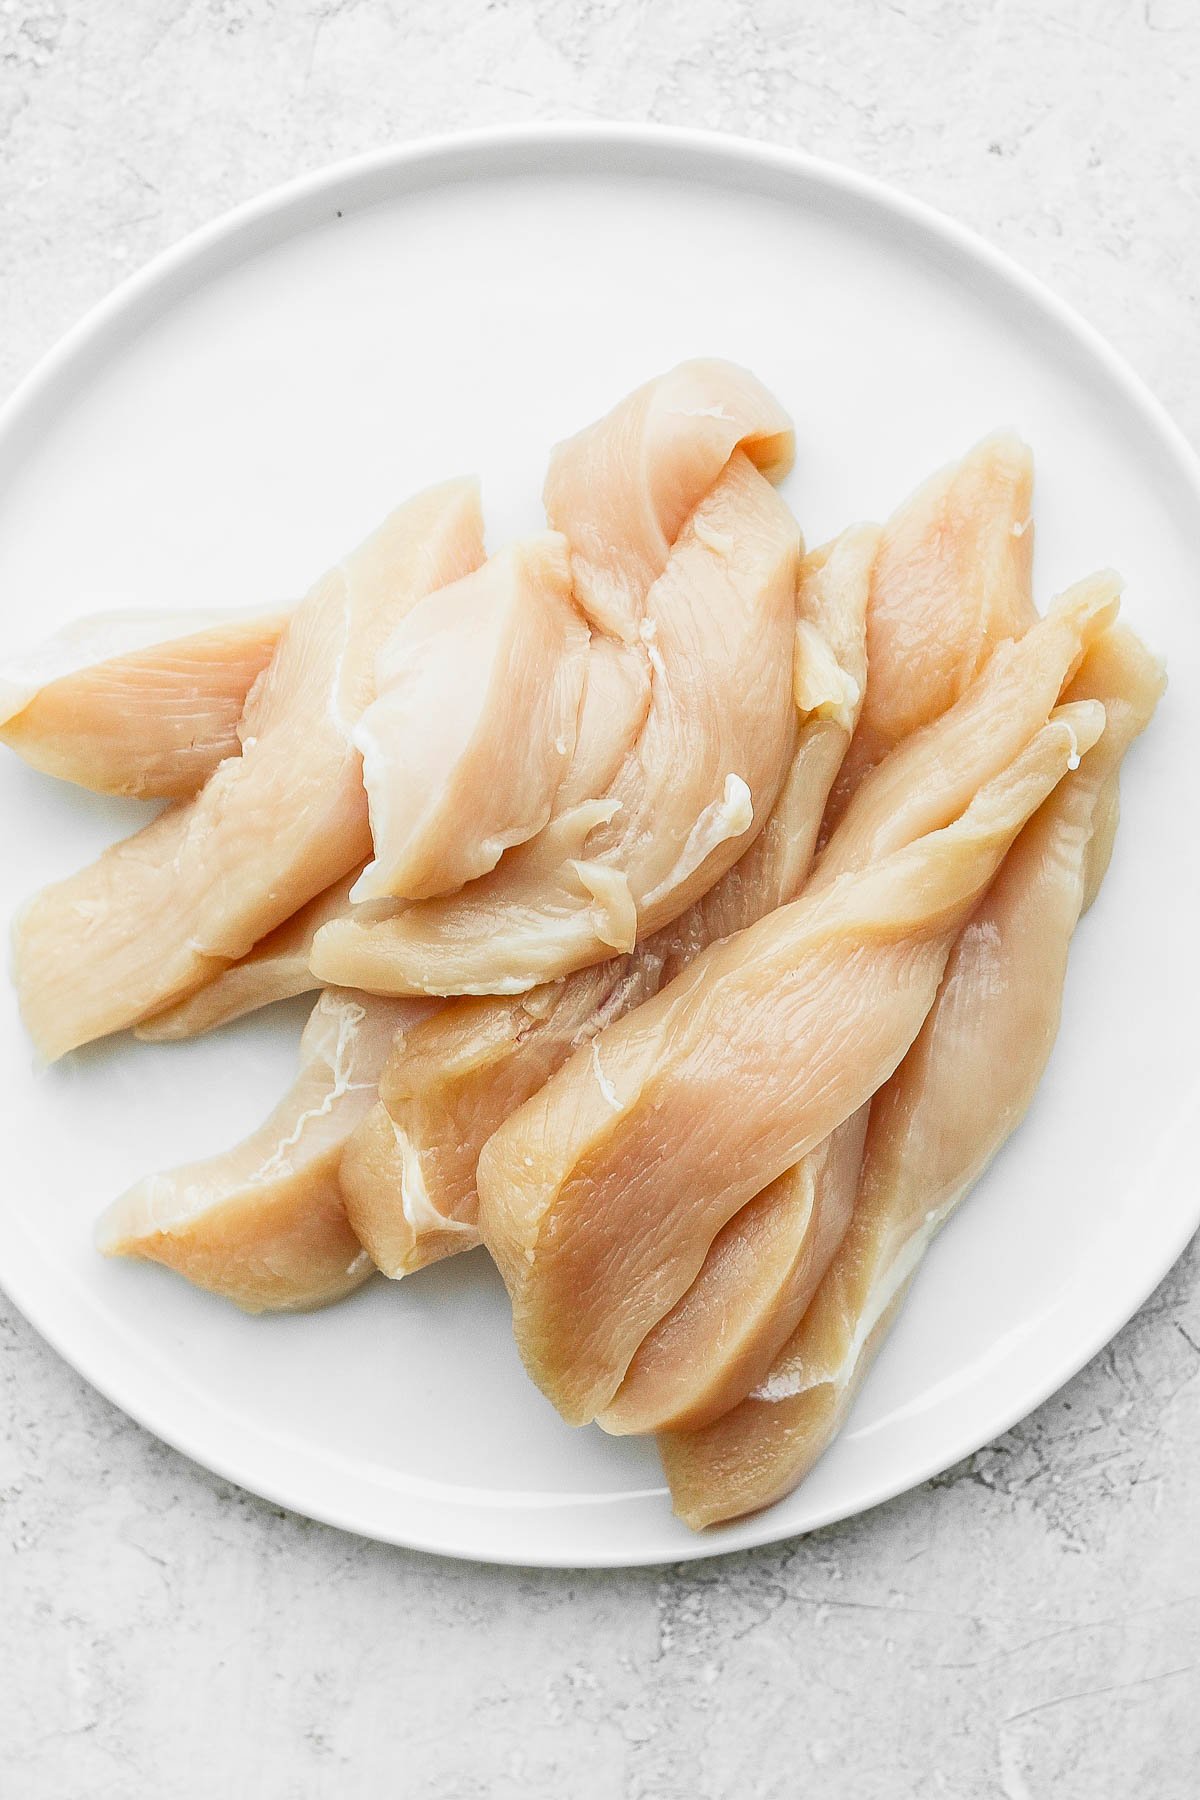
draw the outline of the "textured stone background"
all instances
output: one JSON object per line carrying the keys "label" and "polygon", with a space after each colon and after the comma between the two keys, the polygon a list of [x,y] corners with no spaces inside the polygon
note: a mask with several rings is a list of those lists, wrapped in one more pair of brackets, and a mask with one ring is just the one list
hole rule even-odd
{"label": "textured stone background", "polygon": [[[1068,1389],[1008,1437],[922,1490],[809,1541],[675,1570],[576,1576],[459,1566],[355,1541],[252,1500],[158,1445],[98,1398],[9,1310],[0,1310],[0,1792],[14,1800],[373,1800],[381,1794],[448,1800],[782,1800],[803,1792],[862,1800],[1182,1800],[1200,1788],[1200,1430],[1200,1260],[1193,1250],[1128,1328]],[[647,119],[729,128],[800,146],[884,176],[978,227],[1078,304],[1146,375],[1193,437],[1200,437],[1200,4],[1192,0],[297,0],[0,0],[0,389],[120,277],[191,227],[278,180],[369,146],[459,126],[551,116]]]}

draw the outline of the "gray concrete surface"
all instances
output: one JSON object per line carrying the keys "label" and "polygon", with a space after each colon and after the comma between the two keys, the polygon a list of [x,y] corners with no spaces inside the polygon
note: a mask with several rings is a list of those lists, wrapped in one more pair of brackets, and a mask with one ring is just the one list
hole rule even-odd
{"label": "gray concrete surface", "polygon": [[[1200,1260],[1193,1249],[1137,1318],[1069,1388],[1006,1438],[922,1490],[808,1541],[675,1570],[577,1576],[454,1565],[350,1539],[249,1498],[158,1445],[89,1390],[9,1308],[0,1312],[0,1792],[14,1800],[374,1800],[374,1796],[560,1800],[783,1800],[802,1793],[862,1800],[1182,1800],[1200,1790],[1200,1381]],[[978,227],[1083,308],[1149,379],[1193,437],[1200,437],[1200,9],[1195,0],[203,0],[0,0],[0,389],[128,270],[191,227],[284,177],[383,142],[470,124],[553,116],[650,119],[736,129],[807,148],[884,176]]]}

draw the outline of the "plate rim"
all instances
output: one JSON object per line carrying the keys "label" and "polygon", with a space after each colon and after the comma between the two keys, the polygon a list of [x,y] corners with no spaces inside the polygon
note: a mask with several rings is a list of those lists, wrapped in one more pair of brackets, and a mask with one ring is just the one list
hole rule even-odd
{"label": "plate rim", "polygon": [[[1024,266],[972,228],[874,176],[810,153],[751,137],[689,127],[630,122],[550,120],[482,127],[395,143],[333,162],[267,189],[191,231],[123,280],[43,353],[0,406],[0,445],[21,428],[75,372],[85,374],[88,359],[135,307],[158,298],[171,305],[170,286],[181,277],[205,278],[210,254],[251,240],[268,224],[347,185],[425,168],[433,176],[458,162],[465,181],[511,171],[514,153],[543,157],[548,165],[564,147],[590,147],[601,153],[670,160],[719,181],[735,167],[803,180],[850,201],[869,204],[988,273],[1075,340],[1168,451],[1200,513],[1200,457],[1178,424],[1136,370],[1080,312]],[[318,1523],[416,1551],[490,1565],[563,1569],[656,1567],[724,1556],[801,1536],[873,1509],[952,1467],[1025,1419],[1078,1373],[1125,1326],[1176,1263],[1200,1225],[1200,1190],[1195,1205],[1150,1283],[1126,1306],[1125,1296],[1109,1324],[1076,1340],[1044,1381],[988,1422],[982,1436],[972,1427],[948,1459],[943,1450],[876,1484],[853,1508],[832,1504],[800,1527],[778,1517],[775,1507],[664,1552],[659,1548],[562,1552],[551,1548],[534,1558],[501,1545],[471,1547],[470,1531],[445,1535],[412,1529],[383,1530],[352,1504],[298,1499],[267,1472],[247,1476],[234,1455],[189,1440],[187,1431],[138,1394],[130,1399],[121,1371],[93,1375],[71,1352],[69,1331],[3,1270],[0,1282],[13,1305],[70,1368],[141,1428],[219,1478]]]}

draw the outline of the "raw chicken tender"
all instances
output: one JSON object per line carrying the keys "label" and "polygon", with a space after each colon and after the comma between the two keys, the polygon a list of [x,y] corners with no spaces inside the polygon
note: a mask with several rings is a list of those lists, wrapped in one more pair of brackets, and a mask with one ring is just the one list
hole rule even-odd
{"label": "raw chicken tender", "polygon": [[862,776],[922,724],[942,713],[959,698],[1001,641],[1019,636],[1037,619],[1031,592],[1033,463],[1029,448],[1014,436],[997,434],[983,440],[961,462],[936,473],[901,506],[886,525],[872,585],[867,632],[869,679],[860,724],[832,798],[829,823],[836,822]]}
{"label": "raw chicken tender", "polygon": [[295,1085],[257,1132],[231,1151],[145,1180],[115,1201],[99,1222],[96,1239],[103,1252],[159,1262],[249,1311],[302,1309],[335,1301],[363,1282],[374,1269],[347,1222],[336,1173],[346,1139],[374,1101],[378,1075],[396,1030],[412,1020],[420,1004],[382,1001],[370,996],[325,993],[317,1003],[301,1041],[301,1067]]}
{"label": "raw chicken tender", "polygon": [[[831,1136],[738,1213],[720,1232],[691,1288],[645,1337],[618,1392],[597,1422],[614,1432],[696,1428],[740,1401],[766,1373],[830,1264],[848,1224],[857,1187],[868,1109],[866,1104]],[[1031,606],[1027,581],[1012,578],[1012,558],[991,558],[972,603],[947,611],[942,583],[926,578],[947,550],[934,512],[919,501],[892,521],[881,554],[884,572],[871,580],[871,601],[903,602],[904,630],[876,630],[868,691],[876,695],[876,716],[881,712],[881,696],[905,697],[903,716],[894,704],[891,721],[898,740],[933,722],[959,697],[961,681],[986,653],[998,618],[1007,619],[1018,636]],[[838,868],[861,867],[883,850],[899,847],[913,823],[904,806],[894,806],[894,792],[885,806],[868,805],[825,859],[825,879]],[[907,684],[907,645],[938,640],[944,677],[915,688]],[[843,811],[868,769],[861,754],[849,772],[844,765],[834,788]],[[1051,665],[1049,694],[1067,666],[1060,655]],[[912,553],[923,523],[931,538],[923,556]],[[963,745],[974,728],[970,712],[956,738]],[[906,540],[910,553],[899,559],[896,545]],[[1102,605],[1111,597],[1112,586],[1101,584]],[[1019,679],[1026,680],[1027,656],[1019,661]],[[862,727],[854,743],[862,749]]]}
{"label": "raw chicken tender", "polygon": [[850,872],[706,952],[661,994],[599,1035],[488,1141],[477,1166],[481,1227],[512,1297],[517,1344],[533,1379],[571,1423],[584,1423],[608,1406],[647,1331],[679,1300],[698,1273],[716,1233],[745,1204],[845,1121],[893,1072],[921,1027],[955,936],[992,878],[1019,828],[1104,724],[1102,707],[1083,704],[1046,723],[994,779],[980,787],[961,817],[861,872]]}
{"label": "raw chicken tender", "polygon": [[1162,670],[1129,631],[1118,625],[1094,643],[1070,691],[1074,703],[1103,703],[1107,721],[1103,735],[1068,775],[1022,831],[993,884],[951,951],[934,1006],[900,1069],[873,1100],[862,1183],[849,1232],[801,1322],[755,1393],[704,1429],[665,1434],[659,1443],[677,1513],[695,1528],[742,1515],[779,1499],[801,1481],[837,1432],[898,1309],[929,1242],[1025,1114],[1057,1034],[1068,947],[1074,927],[1107,862],[1116,777],[1124,753],[1151,716],[1163,687]]}
{"label": "raw chicken tender", "polygon": [[424,595],[477,566],[482,557],[482,524],[475,484],[457,481],[428,491],[397,509],[372,537],[322,579],[290,618],[271,664],[255,685],[239,729],[244,753],[223,761],[200,793],[104,853],[96,863],[37,895],[17,921],[15,971],[25,1020],[40,1050],[49,1059],[91,1039],[129,1026],[191,992],[250,951],[256,942],[369,855],[371,843],[360,756],[352,741],[353,727],[374,696],[374,656],[398,620]]}
{"label": "raw chicken tender", "polygon": [[182,799],[196,793],[223,759],[241,752],[236,729],[250,689],[274,653],[288,615],[282,611],[243,613],[215,611],[191,615],[153,611],[101,613],[79,620],[0,672],[0,738],[33,767],[98,792],[132,797]]}
{"label": "raw chicken tender", "polygon": [[354,888],[355,901],[393,896],[417,899],[450,892],[493,869],[505,850],[532,837],[545,826],[574,749],[590,635],[572,600],[568,544],[559,533],[546,532],[504,549],[475,572],[420,602],[408,613],[380,651],[376,665],[377,697],[363,714],[352,735],[362,754],[375,854]]}

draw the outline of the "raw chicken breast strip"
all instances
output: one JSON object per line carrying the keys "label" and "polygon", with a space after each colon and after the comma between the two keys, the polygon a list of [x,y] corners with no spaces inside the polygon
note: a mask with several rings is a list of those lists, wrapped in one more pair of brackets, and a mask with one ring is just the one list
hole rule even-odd
{"label": "raw chicken breast strip", "polygon": [[771,487],[739,452],[688,521],[647,603],[655,662],[646,723],[605,793],[561,812],[540,836],[508,853],[493,873],[449,898],[417,904],[377,924],[337,923],[317,934],[313,968],[322,979],[389,993],[516,993],[605,959],[673,920],[737,860],[772,807],[787,767],[792,727],[790,668],[799,537],[791,516]]}
{"label": "raw chicken breast strip", "polygon": [[376,665],[377,697],[363,714],[352,735],[362,755],[375,855],[354,887],[354,901],[394,896],[416,899],[449,893],[493,869],[505,850],[534,836],[546,825],[574,749],[589,645],[589,630],[572,602],[569,548],[562,534],[546,532],[503,549],[480,569],[422,601],[407,614],[379,653]]}
{"label": "raw chicken breast strip", "polygon": [[320,986],[309,967],[312,939],[322,924],[335,917],[348,916],[351,909],[350,891],[361,870],[361,866],[301,907],[292,917],[263,937],[246,956],[221,971],[215,978],[183,1000],[147,1018],[135,1027],[135,1036],[146,1041],[177,1041],[192,1038],[274,1003],[311,992]]}
{"label": "raw chicken breast strip", "polygon": [[609,1404],[643,1338],[693,1282],[718,1231],[745,1204],[845,1121],[892,1074],[925,1020],[955,936],[991,879],[1021,825],[1103,727],[1102,707],[1070,707],[1039,730],[1006,768],[978,791],[960,818],[859,873],[847,874],[702,954],[669,988],[594,1039],[488,1141],[477,1165],[481,1227],[513,1300],[514,1329],[527,1370],[569,1423],[585,1423]]}
{"label": "raw chicken breast strip", "polygon": [[375,1099],[378,1074],[397,1029],[411,1020],[421,1004],[383,1001],[367,996],[327,992],[318,1000],[301,1040],[301,1066],[295,1085],[258,1130],[235,1149],[207,1160],[145,1179],[114,1202],[97,1225],[97,1243],[102,1252],[163,1263],[200,1287],[222,1295],[248,1311],[304,1309],[337,1300],[362,1283],[374,1270],[346,1219],[336,1172],[345,1140]]}
{"label": "raw chicken breast strip", "polygon": [[933,1009],[901,1067],[872,1103],[863,1179],[850,1230],[813,1302],[757,1392],[703,1430],[665,1433],[659,1443],[677,1514],[697,1528],[765,1507],[797,1486],[836,1435],[936,1230],[956,1207],[1027,1111],[1057,1033],[1069,940],[1111,849],[1111,800],[1122,756],[1152,715],[1163,686],[1162,669],[1128,630],[1118,625],[1093,645],[1071,690],[1073,699],[1102,701],[1108,719],[1104,734],[1025,827],[985,898],[953,947]]}
{"label": "raw chicken breast strip", "polygon": [[[999,638],[1020,636],[1035,618],[1030,587],[1029,530],[1014,535],[1014,521],[1027,515],[1032,473],[1027,451],[1010,439],[992,438],[970,455],[962,466],[927,483],[888,523],[872,579],[867,624],[872,656],[864,717],[836,783],[831,811],[844,811],[884,740],[895,744],[940,716],[957,701]],[[811,1299],[848,1226],[856,1191],[867,1119],[866,1106],[723,1227],[692,1286],[643,1340],[613,1401],[597,1421],[616,1434],[698,1427],[740,1401],[766,1373]],[[888,841],[857,830],[853,856],[837,858],[840,866],[862,866]],[[874,807],[871,815],[897,848],[890,811]],[[911,680],[909,657],[922,679]]]}
{"label": "raw chicken breast strip", "polygon": [[686,914],[627,954],[515,998],[456,999],[398,1041],[381,1079],[379,1101],[350,1141],[341,1172],[348,1210],[358,1236],[385,1273],[397,1277],[478,1243],[475,1167],[484,1142],[499,1125],[602,1027],[657,991],[711,941],[741,929],[794,896],[807,870],[826,798],[852,732],[865,677],[864,622],[867,587],[879,532],[868,526],[851,529],[804,559],[798,588],[795,675],[798,727],[790,771],[769,820],[745,856]]}
{"label": "raw chicken breast strip", "polygon": [[25,1020],[39,1048],[48,1059],[101,1035],[127,1027],[202,985],[369,854],[371,842],[359,754],[352,741],[353,727],[373,697],[375,653],[399,618],[425,594],[476,567],[482,558],[482,525],[475,483],[454,481],[420,495],[396,510],[373,536],[323,578],[291,617],[268,669],[255,685],[239,729],[244,754],[222,761],[200,794],[107,851],[95,864],[38,895],[17,920],[15,970]]}
{"label": "raw chicken breast strip", "polygon": [[1036,618],[1031,589],[1033,464],[1028,446],[1008,434],[996,434],[983,440],[960,462],[938,472],[902,504],[885,526],[868,612],[868,687],[858,731],[831,799],[829,824],[836,823],[862,776],[922,724],[945,711],[969,685],[1000,641],[1020,635]]}
{"label": "raw chicken breast strip", "polygon": [[213,611],[195,614],[155,611],[118,611],[82,618],[0,671],[0,738],[32,767],[97,792],[141,798],[183,799],[196,793],[224,758],[241,753],[236,730],[251,686],[272,658],[287,618],[285,610],[242,612]]}

